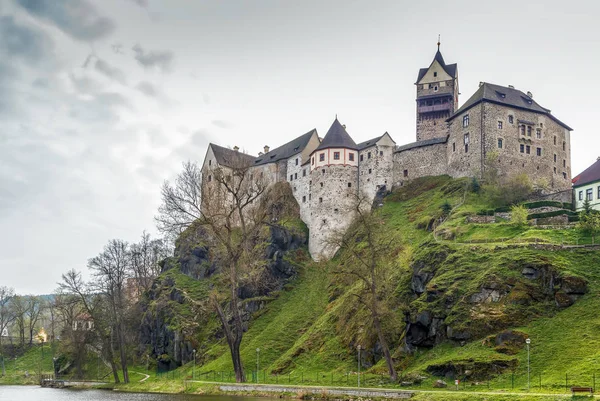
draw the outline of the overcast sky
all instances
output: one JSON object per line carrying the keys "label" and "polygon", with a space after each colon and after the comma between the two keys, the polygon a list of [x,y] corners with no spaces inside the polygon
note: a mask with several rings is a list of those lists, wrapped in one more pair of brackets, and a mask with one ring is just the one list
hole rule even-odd
{"label": "overcast sky", "polygon": [[71,268],[86,270],[87,259],[96,255],[111,237],[135,242],[144,229],[155,233],[153,218],[159,203],[159,188],[164,179],[172,179],[186,159],[201,161],[210,141],[256,154],[266,145],[277,146],[316,127],[323,136],[337,114],[357,143],[388,131],[399,145],[415,141],[415,81],[419,68],[429,66],[436,51],[437,34],[441,34],[441,50],[447,63],[458,63],[462,105],[475,90],[481,80],[533,92],[535,100],[572,128],[573,174],[577,174],[600,157],[600,137],[596,128],[599,85],[597,80],[600,43],[597,21],[600,9],[599,1],[450,1],[434,2],[400,1],[319,1],[61,0],[0,0],[0,284],[14,287],[19,294],[53,292],[62,273]]}

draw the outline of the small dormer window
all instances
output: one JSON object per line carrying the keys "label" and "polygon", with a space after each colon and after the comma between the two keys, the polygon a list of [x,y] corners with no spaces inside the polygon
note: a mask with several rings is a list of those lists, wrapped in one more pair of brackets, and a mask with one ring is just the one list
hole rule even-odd
{"label": "small dormer window", "polygon": [[438,91],[438,87],[436,84],[434,87],[434,92],[437,92]]}
{"label": "small dormer window", "polygon": [[437,73],[435,70],[433,73],[434,78],[435,77],[437,77]]}
{"label": "small dormer window", "polygon": [[209,164],[208,162],[209,166],[211,166],[212,162],[212,160],[209,160]]}

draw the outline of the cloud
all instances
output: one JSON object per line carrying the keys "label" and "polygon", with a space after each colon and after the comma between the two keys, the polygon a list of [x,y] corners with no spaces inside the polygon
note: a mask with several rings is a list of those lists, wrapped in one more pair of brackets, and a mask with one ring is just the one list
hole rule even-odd
{"label": "cloud", "polygon": [[208,131],[201,129],[194,132],[186,142],[180,146],[174,149],[169,158],[171,160],[177,160],[178,162],[182,162],[190,160],[194,161],[201,160],[205,153],[210,139],[210,135]]}
{"label": "cloud", "polygon": [[118,68],[112,66],[105,61],[101,59],[97,59],[97,60],[94,66],[95,70],[109,78],[124,85],[126,84],[126,81],[124,72]]}
{"label": "cloud", "polygon": [[48,21],[67,34],[75,39],[83,41],[93,41],[107,36],[113,32],[115,28],[115,24],[111,19],[99,15],[95,7],[86,0],[17,0],[17,3],[32,15],[44,20]]}
{"label": "cloud", "polygon": [[149,97],[157,97],[158,93],[157,89],[155,87],[152,83],[145,81],[141,81],[136,87],[136,89],[143,93],[145,95]]}
{"label": "cloud", "polygon": [[148,0],[130,0],[137,4],[139,6],[145,8],[148,6]]}
{"label": "cloud", "polygon": [[213,120],[212,123],[214,125],[217,127],[224,129],[227,129],[232,128],[232,124],[228,123],[227,121],[221,120]]}
{"label": "cloud", "polygon": [[148,51],[144,49],[137,43],[132,49],[135,54],[134,56],[139,64],[146,68],[155,68],[159,69],[163,72],[167,72],[171,70],[171,66],[174,56],[173,52],[168,50],[162,51]]}
{"label": "cloud", "polygon": [[17,23],[12,16],[4,16],[0,18],[0,52],[7,54],[9,56],[19,57],[24,60],[30,62],[35,62],[39,61],[45,57],[53,47],[52,41],[46,36],[38,30]]}

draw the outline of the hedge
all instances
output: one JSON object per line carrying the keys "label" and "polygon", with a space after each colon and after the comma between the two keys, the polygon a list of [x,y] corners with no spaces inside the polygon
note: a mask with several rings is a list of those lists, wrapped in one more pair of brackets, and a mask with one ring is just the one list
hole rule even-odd
{"label": "hedge", "polygon": [[555,211],[541,213],[537,213],[529,214],[527,217],[528,221],[529,220],[537,218],[541,218],[552,217],[562,215],[566,215],[570,217],[575,216],[579,217],[578,216],[578,214],[572,211],[566,210],[559,210]]}

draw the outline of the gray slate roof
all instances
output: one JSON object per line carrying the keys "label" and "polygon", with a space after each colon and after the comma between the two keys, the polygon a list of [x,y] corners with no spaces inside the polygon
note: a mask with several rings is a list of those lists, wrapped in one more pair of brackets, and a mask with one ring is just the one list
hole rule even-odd
{"label": "gray slate roof", "polygon": [[339,121],[338,121],[337,117],[318,147],[314,151],[330,148],[345,148],[355,150],[359,150],[356,144]]}
{"label": "gray slate roof", "polygon": [[573,130],[552,115],[550,110],[541,106],[530,97],[521,91],[516,89],[488,83],[482,83],[476,92],[452,115],[445,121],[450,121],[458,115],[478,104],[484,101],[539,113],[546,115],[568,130]]}
{"label": "gray slate roof", "polygon": [[308,143],[313,134],[317,133],[316,129],[312,129],[312,130],[279,147],[276,148],[263,155],[258,157],[253,160],[253,165],[262,165],[279,161],[279,160],[286,159],[295,154],[302,152]]}
{"label": "gray slate roof", "polygon": [[594,164],[593,164],[581,173],[575,177],[572,181],[574,187],[577,187],[589,184],[600,180],[600,157]]}
{"label": "gray slate roof", "polygon": [[212,147],[216,160],[218,164],[227,167],[244,167],[252,165],[255,158],[254,156],[237,151],[214,144],[210,142],[209,146]]}
{"label": "gray slate roof", "polygon": [[434,145],[439,144],[446,143],[448,139],[448,136],[443,136],[445,137],[440,137],[411,143],[397,147],[396,151],[394,152],[400,152],[416,148]]}
{"label": "gray slate roof", "polygon": [[367,148],[375,145],[387,132],[379,136],[363,142],[357,144],[358,150],[363,150]]}
{"label": "gray slate roof", "polygon": [[434,61],[438,61],[446,73],[452,77],[456,77],[457,67],[457,63],[446,65],[441,53],[438,48],[435,56],[432,62],[429,67],[425,68],[421,68],[419,71],[418,77],[416,82],[418,83],[423,77],[432,65]]}

